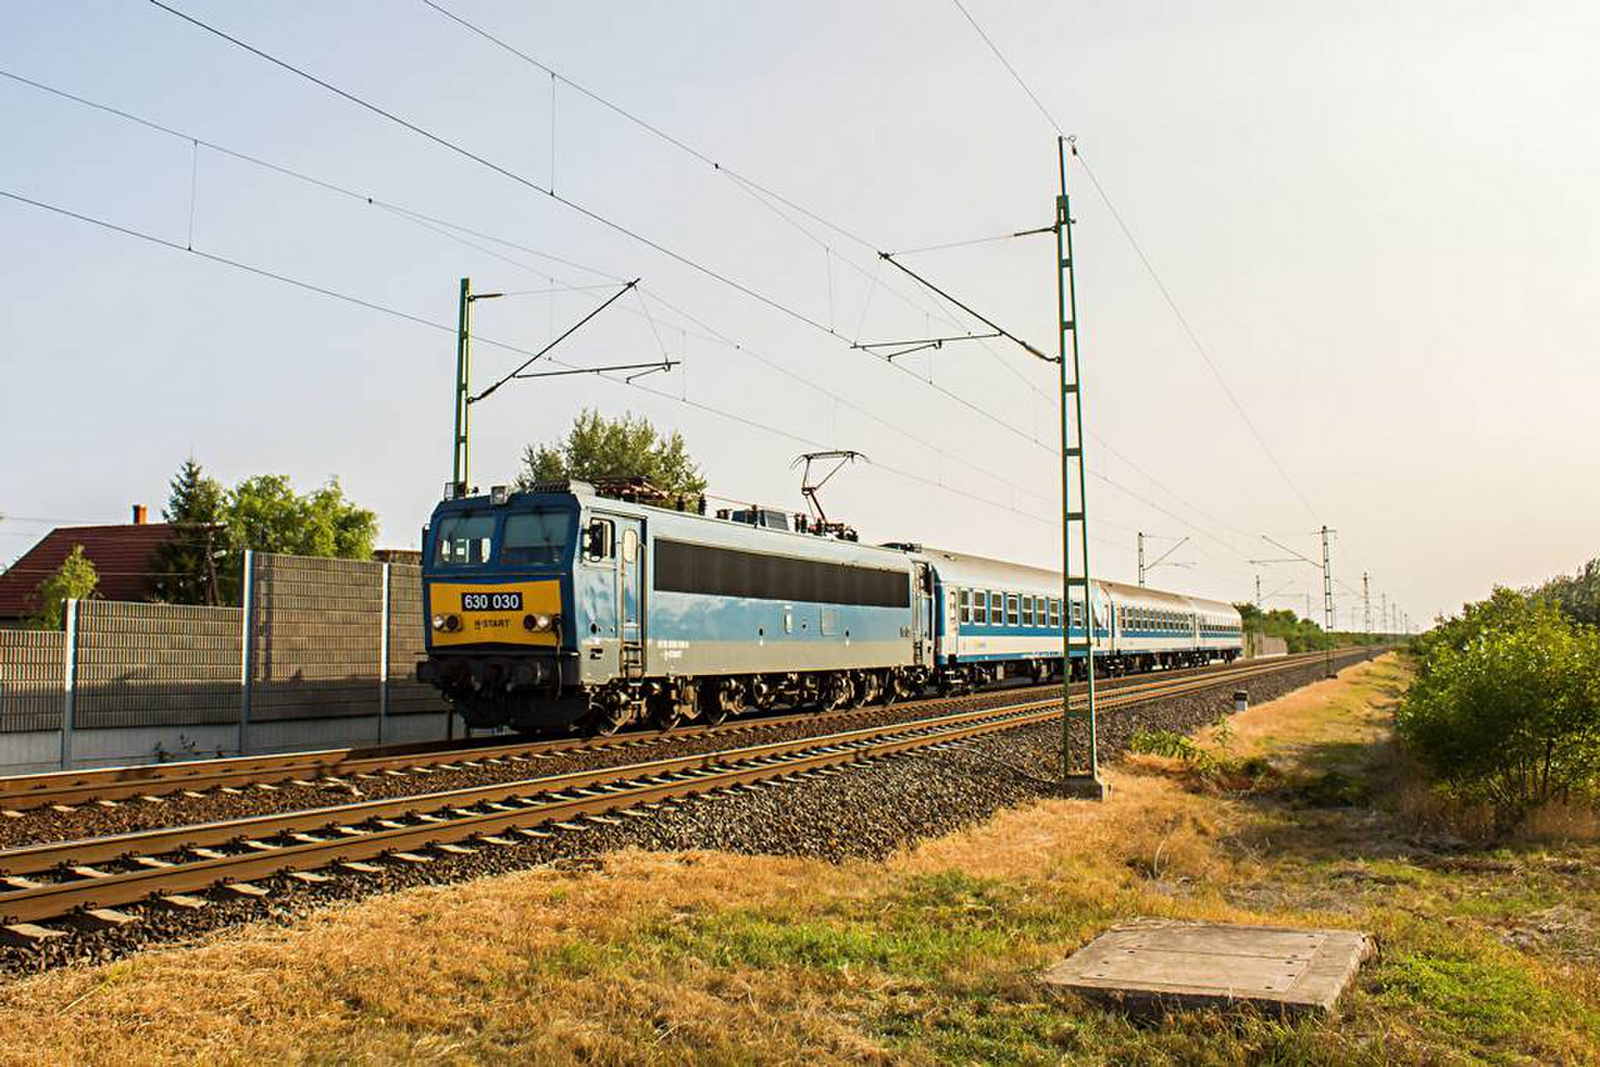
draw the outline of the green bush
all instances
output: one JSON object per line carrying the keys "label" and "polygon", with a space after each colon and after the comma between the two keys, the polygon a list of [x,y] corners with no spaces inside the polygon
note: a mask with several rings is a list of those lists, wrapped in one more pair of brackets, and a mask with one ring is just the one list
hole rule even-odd
{"label": "green bush", "polygon": [[1503,823],[1512,824],[1535,805],[1600,790],[1600,631],[1572,622],[1553,605],[1499,589],[1494,597],[1441,624],[1418,642],[1419,674],[1397,711],[1396,724],[1400,737],[1434,776],[1461,795],[1490,801]]}

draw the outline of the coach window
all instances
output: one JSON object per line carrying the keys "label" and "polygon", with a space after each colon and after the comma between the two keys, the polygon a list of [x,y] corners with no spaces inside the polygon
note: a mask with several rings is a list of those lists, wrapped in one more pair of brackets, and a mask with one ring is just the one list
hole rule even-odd
{"label": "coach window", "polygon": [[1012,626],[1018,625],[1019,619],[1019,597],[1014,594],[1006,596],[1006,624]]}
{"label": "coach window", "polygon": [[1053,628],[1059,628],[1060,624],[1060,600],[1057,598],[1051,598],[1049,605],[1049,625]]}
{"label": "coach window", "polygon": [[993,591],[989,593],[990,615],[990,624],[997,626],[1004,625],[1004,597],[1002,593]]}
{"label": "coach window", "polygon": [[1024,626],[1032,626],[1034,622],[1034,598],[1031,596],[1023,596],[1021,599],[1021,624]]}
{"label": "coach window", "polygon": [[971,591],[966,589],[959,590],[959,618],[961,623],[972,623],[972,618]]}

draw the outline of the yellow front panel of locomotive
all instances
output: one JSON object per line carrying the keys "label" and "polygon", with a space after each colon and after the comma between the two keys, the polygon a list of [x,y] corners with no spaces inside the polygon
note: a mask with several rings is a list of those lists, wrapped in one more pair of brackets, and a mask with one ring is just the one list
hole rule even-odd
{"label": "yellow front panel of locomotive", "polygon": [[[558,580],[488,584],[433,582],[428,585],[428,615],[430,628],[434,616],[454,616],[461,621],[456,630],[430,629],[433,647],[446,647],[490,643],[553,647],[560,643],[559,629],[540,632],[529,631],[524,624],[524,616],[545,614],[553,618],[563,614]],[[509,593],[521,593],[521,608],[513,610],[463,610],[464,595],[495,597]]]}

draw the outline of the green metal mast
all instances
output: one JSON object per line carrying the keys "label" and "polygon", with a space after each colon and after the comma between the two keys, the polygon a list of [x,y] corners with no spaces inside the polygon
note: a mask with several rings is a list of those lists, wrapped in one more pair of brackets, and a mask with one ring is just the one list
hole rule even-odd
{"label": "green metal mast", "polygon": [[465,496],[469,492],[470,440],[470,327],[472,298],[470,278],[460,278],[457,356],[454,393],[454,420],[452,481],[455,496]]}
{"label": "green metal mast", "polygon": [[[1095,626],[1089,566],[1081,370],[1077,321],[1070,205],[1067,182],[1067,153],[1077,154],[1069,138],[1057,136],[1060,185],[1054,227],[1057,239],[1058,343],[1061,401],[1063,536],[1063,722],[1062,755],[1064,789],[1070,793],[1102,800],[1108,791],[1099,774],[1094,650]],[[1083,703],[1075,709],[1070,700],[1071,661],[1074,652],[1082,652],[1086,669],[1086,691]],[[1071,634],[1072,596],[1075,589],[1083,596],[1084,640],[1074,641]],[[1087,750],[1086,761],[1074,760],[1071,743],[1073,719],[1083,722]],[[1073,567],[1073,540],[1078,540],[1078,568]]]}

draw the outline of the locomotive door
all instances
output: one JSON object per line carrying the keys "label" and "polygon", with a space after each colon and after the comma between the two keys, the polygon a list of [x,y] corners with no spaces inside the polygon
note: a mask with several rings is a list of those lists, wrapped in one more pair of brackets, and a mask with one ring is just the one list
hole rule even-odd
{"label": "locomotive door", "polygon": [[642,678],[645,672],[645,552],[642,535],[642,522],[638,519],[617,517],[618,598],[620,626],[621,673],[628,678]]}
{"label": "locomotive door", "polygon": [[918,666],[927,664],[928,645],[935,618],[932,574],[928,563],[918,562],[914,564],[913,608],[912,613],[913,663]]}

